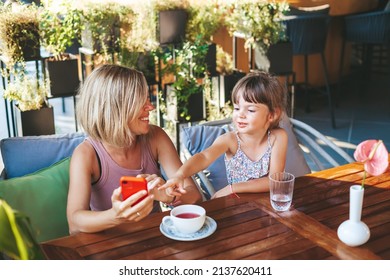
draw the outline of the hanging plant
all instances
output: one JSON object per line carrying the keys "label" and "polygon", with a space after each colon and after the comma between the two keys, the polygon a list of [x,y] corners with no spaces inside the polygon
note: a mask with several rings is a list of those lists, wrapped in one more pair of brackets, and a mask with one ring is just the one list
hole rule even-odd
{"label": "hanging plant", "polygon": [[226,5],[222,5],[215,1],[210,1],[199,3],[194,3],[188,8],[189,14],[189,19],[186,28],[186,39],[194,43],[200,35],[205,42],[210,43],[212,42],[212,37],[222,25],[225,12]]}
{"label": "hanging plant", "polygon": [[40,57],[39,47],[40,48],[39,36],[38,7],[34,4],[26,5],[15,3],[11,5],[7,5],[1,4],[0,9],[0,52],[6,60],[7,69],[12,72],[15,71],[16,67],[24,69],[25,65],[25,61],[31,60]]}
{"label": "hanging plant", "polygon": [[231,12],[226,15],[226,23],[228,30],[231,36],[235,32],[241,32],[245,37],[245,48],[255,47],[257,42],[263,49],[265,53],[270,45],[274,44],[280,41],[286,40],[285,27],[282,22],[283,16],[289,9],[288,2],[280,2],[264,0],[265,1],[248,0],[233,3],[230,8]]}
{"label": "hanging plant", "polygon": [[80,41],[81,29],[81,11],[72,7],[71,3],[65,1],[58,5],[54,5],[53,0],[44,1],[44,6],[39,11],[39,20],[40,36],[42,44],[50,54],[51,53],[56,61],[60,61],[69,59],[69,55],[66,54],[66,49],[76,42]]}
{"label": "hanging plant", "polygon": [[30,76],[26,74],[21,74],[16,76],[14,82],[10,83],[4,92],[3,97],[11,101],[16,101],[18,108],[22,111],[38,110],[47,104],[47,100],[49,89],[49,81],[38,81],[34,76]]}

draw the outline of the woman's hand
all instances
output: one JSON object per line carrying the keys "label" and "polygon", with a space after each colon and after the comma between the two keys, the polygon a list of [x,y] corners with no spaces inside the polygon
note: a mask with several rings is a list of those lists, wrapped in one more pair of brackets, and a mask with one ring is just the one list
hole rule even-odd
{"label": "woman's hand", "polygon": [[115,218],[122,222],[136,222],[141,220],[150,214],[153,208],[153,204],[154,198],[153,194],[148,196],[136,205],[132,206],[137,200],[143,197],[146,193],[146,191],[140,191],[130,196],[126,200],[122,201],[121,194],[121,189],[120,187],[114,190],[111,198],[112,204],[112,208],[115,213]]}
{"label": "woman's hand", "polygon": [[174,187],[172,187],[162,188],[162,186],[167,183],[162,178],[155,174],[140,174],[142,175],[138,175],[138,177],[142,177],[146,179],[148,183],[148,192],[153,193],[156,200],[169,204],[173,201],[177,201],[179,199],[178,198],[183,194],[177,191],[176,191]]}

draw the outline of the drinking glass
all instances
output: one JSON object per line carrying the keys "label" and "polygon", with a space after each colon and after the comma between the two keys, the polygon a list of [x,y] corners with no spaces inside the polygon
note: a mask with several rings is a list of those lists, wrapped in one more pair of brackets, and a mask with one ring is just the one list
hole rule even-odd
{"label": "drinking glass", "polygon": [[286,172],[278,172],[270,175],[269,177],[270,197],[270,201],[273,208],[277,211],[286,211],[290,208],[292,201],[295,178],[293,174]]}

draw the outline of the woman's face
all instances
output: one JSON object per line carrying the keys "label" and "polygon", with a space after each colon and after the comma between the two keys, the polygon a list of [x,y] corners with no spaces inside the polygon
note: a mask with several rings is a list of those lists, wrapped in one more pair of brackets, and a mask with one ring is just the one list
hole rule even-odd
{"label": "woman's face", "polygon": [[136,135],[140,135],[147,134],[149,131],[149,112],[155,109],[153,105],[151,103],[149,98],[148,98],[145,103],[138,115],[138,117],[133,121],[129,123],[129,127],[132,132]]}
{"label": "woman's face", "polygon": [[253,103],[245,101],[242,97],[240,97],[237,104],[234,104],[233,121],[235,125],[237,130],[242,133],[247,133],[258,132],[259,129],[264,130],[268,129],[272,120],[272,115],[266,105],[261,103]]}

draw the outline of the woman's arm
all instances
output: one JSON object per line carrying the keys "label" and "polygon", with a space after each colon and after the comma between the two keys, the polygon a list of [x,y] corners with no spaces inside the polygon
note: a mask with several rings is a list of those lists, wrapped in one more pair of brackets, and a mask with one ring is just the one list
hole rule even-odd
{"label": "woman's arm", "polygon": [[71,234],[79,232],[97,232],[114,226],[121,223],[137,221],[148,215],[151,211],[153,207],[153,196],[149,196],[141,202],[133,207],[130,205],[143,196],[142,192],[138,192],[124,201],[121,200],[121,192],[119,187],[114,191],[111,199],[114,207],[104,211],[90,211],[91,182],[97,180],[100,172],[95,152],[92,146],[87,142],[82,142],[75,150],[72,156],[70,166],[70,180],[67,207],[67,217],[69,226],[69,230]]}
{"label": "woman's arm", "polygon": [[[171,178],[182,165],[182,163],[180,159],[177,151],[168,135],[159,127],[154,127],[154,135],[151,140],[152,146],[156,150],[157,158],[168,178]],[[183,185],[185,192],[179,194],[181,203],[185,203],[192,204],[200,202],[202,198],[200,193],[192,178],[185,178]],[[157,199],[163,202],[171,203],[174,197],[167,195],[165,189],[163,190],[158,188],[164,183],[162,180],[155,186],[155,197],[159,197],[162,199]],[[159,192],[160,194],[156,193]]]}

